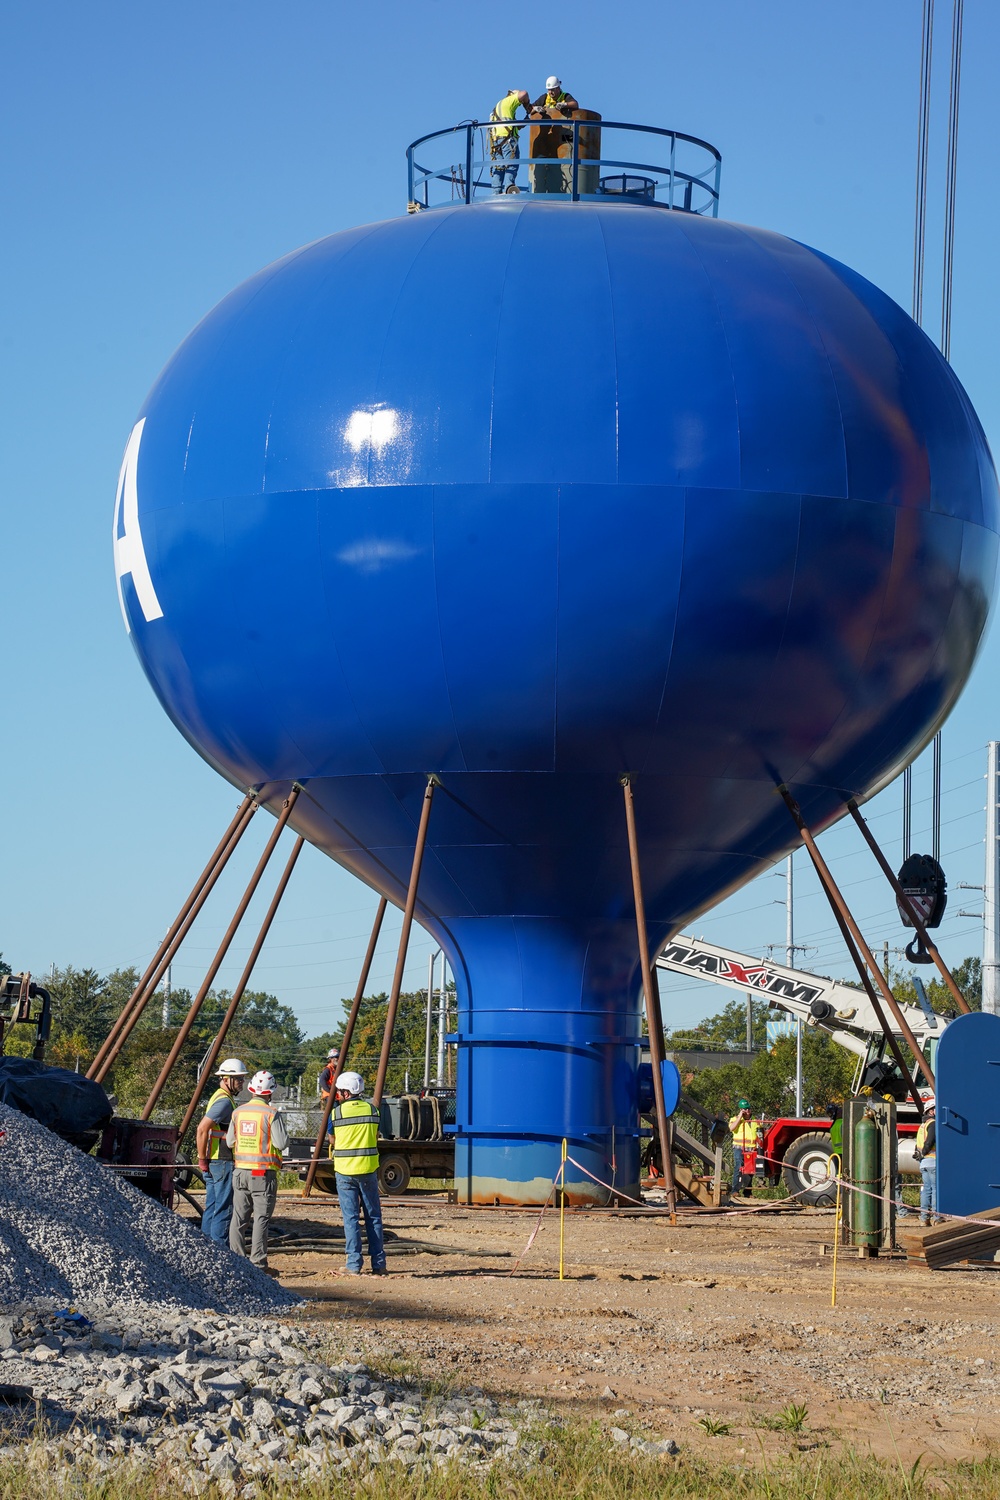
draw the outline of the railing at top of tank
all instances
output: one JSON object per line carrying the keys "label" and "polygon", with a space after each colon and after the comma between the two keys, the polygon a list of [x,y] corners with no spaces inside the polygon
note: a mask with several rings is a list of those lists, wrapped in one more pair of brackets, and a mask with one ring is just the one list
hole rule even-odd
{"label": "railing at top of tank", "polygon": [[[530,196],[556,200],[638,203],[718,217],[721,155],[715,147],[698,138],[662,128],[612,121],[546,118],[499,125],[473,121],[423,136],[407,147],[408,211],[413,212],[457,202],[470,203],[500,194],[526,165]],[[526,130],[535,126],[551,131],[564,155],[532,155],[527,159],[494,158],[491,153],[492,130]],[[661,142],[666,154],[665,160],[627,159],[631,147],[641,144],[633,138],[625,142],[625,149],[605,156],[609,132],[656,139],[640,143],[659,157]],[[432,167],[416,159],[418,149],[424,158],[436,152],[430,144],[456,140],[460,147],[458,158]],[[596,143],[597,155],[589,154]]]}

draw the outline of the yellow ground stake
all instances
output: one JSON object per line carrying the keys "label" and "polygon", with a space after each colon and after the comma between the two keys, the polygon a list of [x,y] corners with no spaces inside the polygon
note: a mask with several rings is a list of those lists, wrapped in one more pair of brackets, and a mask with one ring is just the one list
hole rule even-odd
{"label": "yellow ground stake", "polygon": [[837,1259],[839,1243],[841,1235],[841,1159],[836,1155],[831,1155],[831,1162],[835,1164],[837,1183],[834,1242],[833,1249],[833,1275],[831,1299],[831,1307],[836,1308],[837,1276]]}
{"label": "yellow ground stake", "polygon": [[567,1157],[567,1139],[563,1137],[561,1155],[560,1182],[561,1193],[560,1200],[560,1240],[559,1263],[559,1277],[560,1281],[564,1280],[564,1237],[565,1215],[565,1173]]}

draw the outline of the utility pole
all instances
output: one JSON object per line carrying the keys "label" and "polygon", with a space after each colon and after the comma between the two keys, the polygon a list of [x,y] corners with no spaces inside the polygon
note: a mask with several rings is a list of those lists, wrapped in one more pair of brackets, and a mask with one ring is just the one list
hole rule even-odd
{"label": "utility pole", "polygon": [[[794,969],[796,946],[794,939],[794,857],[791,853],[787,858],[786,873],[786,966]],[[795,1116],[801,1119],[803,1111],[803,1086],[802,1065],[803,1031],[801,1018],[796,1018],[796,1064],[795,1087]]]}
{"label": "utility pole", "polygon": [[1000,1014],[1000,913],[997,908],[1000,901],[1000,741],[989,741],[988,748],[986,815],[986,851],[983,960],[982,965],[982,1010],[991,1014]]}
{"label": "utility pole", "polygon": [[171,979],[172,964],[168,964],[166,971],[164,982],[162,1008],[162,1026],[164,1030],[169,1029],[170,1021]]}
{"label": "utility pole", "polygon": [[746,997],[746,1051],[751,1054],[753,1050],[753,1000],[752,993],[748,991]]}
{"label": "utility pole", "polygon": [[443,1086],[445,1077],[445,1038],[447,1030],[446,1003],[446,978],[447,966],[444,954],[442,954],[440,981],[438,1016],[438,1036],[436,1082],[439,1087]]}

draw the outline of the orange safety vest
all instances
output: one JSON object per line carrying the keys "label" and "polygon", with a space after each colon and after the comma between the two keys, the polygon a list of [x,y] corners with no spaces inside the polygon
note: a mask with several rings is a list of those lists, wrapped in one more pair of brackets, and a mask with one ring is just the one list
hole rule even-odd
{"label": "orange safety vest", "polygon": [[259,1176],[268,1170],[275,1170],[281,1166],[282,1155],[271,1143],[271,1126],[278,1112],[271,1104],[259,1099],[255,1099],[235,1109],[233,1115],[235,1140],[234,1149],[234,1165],[236,1170],[248,1170]]}

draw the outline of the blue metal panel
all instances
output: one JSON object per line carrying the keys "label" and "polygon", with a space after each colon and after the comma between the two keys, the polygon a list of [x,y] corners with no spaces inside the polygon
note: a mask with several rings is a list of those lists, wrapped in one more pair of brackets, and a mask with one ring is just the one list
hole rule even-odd
{"label": "blue metal panel", "polygon": [[787,852],[795,834],[773,786],[788,781],[812,826],[821,826],[892,777],[938,727],[967,678],[986,623],[997,566],[998,497],[989,451],[965,393],[926,338],[889,299],[838,263],[775,235],[654,208],[522,198],[424,213],[331,237],[271,267],[211,312],[170,363],[148,399],[135,473],[142,546],[162,613],[145,619],[130,573],[121,580],[134,645],[160,699],[188,740],[233,783],[263,785],[275,802],[293,778],[307,784],[292,821],[312,842],[398,902],[405,888],[426,774],[439,774],[417,916],[445,947],[459,980],[461,1049],[458,1145],[467,1192],[492,1197],[504,1172],[511,1196],[527,1202],[556,1171],[561,1135],[601,1181],[635,1182],[639,979],[620,775],[632,773],[652,946]]}
{"label": "blue metal panel", "polygon": [[1000,1206],[1000,1017],[981,1013],[958,1016],[943,1032],[936,1054],[937,1172],[938,1207],[942,1213],[971,1216]]}

